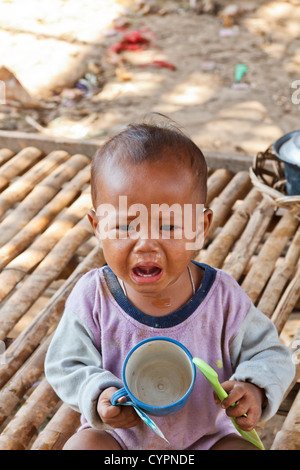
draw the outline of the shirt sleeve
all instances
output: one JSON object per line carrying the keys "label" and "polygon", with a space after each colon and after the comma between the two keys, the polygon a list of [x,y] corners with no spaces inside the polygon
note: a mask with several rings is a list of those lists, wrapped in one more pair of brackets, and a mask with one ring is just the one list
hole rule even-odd
{"label": "shirt sleeve", "polygon": [[45,361],[45,374],[47,379],[59,397],[66,403],[78,412],[82,413],[90,425],[95,428],[101,428],[102,422],[97,412],[97,403],[100,393],[105,389],[112,386],[119,388],[123,386],[122,381],[110,372],[102,368],[102,359],[91,332],[82,319],[69,309],[66,309],[58,326],[48,349]]}
{"label": "shirt sleeve", "polygon": [[232,364],[234,372],[230,380],[247,381],[256,385],[264,390],[267,398],[267,402],[264,406],[261,421],[267,421],[276,413],[283,398],[284,394],[294,377],[295,373],[295,366],[292,361],[292,357],[289,349],[280,342],[276,328],[272,321],[252,304],[241,326],[237,335],[230,345],[230,352]]}

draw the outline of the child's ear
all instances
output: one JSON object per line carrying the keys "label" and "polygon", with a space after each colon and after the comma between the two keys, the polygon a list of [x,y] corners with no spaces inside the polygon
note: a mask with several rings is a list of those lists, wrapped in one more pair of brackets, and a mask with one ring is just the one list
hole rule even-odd
{"label": "child's ear", "polygon": [[203,214],[201,211],[201,216],[198,218],[199,213],[197,216],[197,222],[196,229],[195,238],[194,242],[190,243],[187,244],[187,249],[190,250],[195,250],[195,255],[197,255],[197,253],[203,246],[205,241],[205,237],[210,226],[212,222],[213,217],[213,213],[211,209],[205,208],[204,207],[203,212]]}
{"label": "child's ear", "polygon": [[213,218],[213,212],[211,209],[207,208],[204,211],[204,221],[203,225],[204,229],[204,240],[206,235],[206,234],[208,230],[211,225]]}
{"label": "child's ear", "polygon": [[98,222],[96,214],[94,210],[93,209],[89,209],[87,212],[87,215],[90,223],[95,233],[96,229]]}
{"label": "child's ear", "polygon": [[102,241],[99,237],[99,234],[97,230],[98,222],[98,218],[94,210],[93,209],[89,209],[87,212],[87,215],[90,223],[93,229],[95,235],[99,242],[101,247],[102,247]]}

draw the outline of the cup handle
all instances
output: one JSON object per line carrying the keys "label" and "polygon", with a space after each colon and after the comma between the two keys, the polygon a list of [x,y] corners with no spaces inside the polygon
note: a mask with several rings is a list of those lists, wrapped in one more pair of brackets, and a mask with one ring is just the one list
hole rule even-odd
{"label": "cup handle", "polygon": [[118,403],[118,401],[120,398],[125,396],[128,401],[128,399],[131,401],[127,392],[125,388],[123,387],[117,391],[112,395],[111,400],[110,399],[112,405],[120,405],[123,403]]}
{"label": "cup handle", "polygon": [[[137,413],[141,418],[155,433],[161,437],[169,444],[169,442],[155,423],[150,419],[148,415],[135,404],[130,398],[125,388],[123,387],[117,391],[113,394],[110,400],[112,405],[129,405],[133,406]],[[126,396],[127,402],[123,403],[118,403],[119,398]]]}

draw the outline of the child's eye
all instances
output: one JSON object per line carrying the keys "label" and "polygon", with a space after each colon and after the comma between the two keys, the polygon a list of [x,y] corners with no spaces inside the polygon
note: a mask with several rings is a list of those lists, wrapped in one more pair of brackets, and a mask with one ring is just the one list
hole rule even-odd
{"label": "child's eye", "polygon": [[133,226],[129,224],[130,225],[120,225],[117,227],[115,227],[119,230],[126,231],[132,230],[133,228]]}
{"label": "child's eye", "polygon": [[177,227],[173,225],[163,225],[159,228],[163,231],[174,231]]}

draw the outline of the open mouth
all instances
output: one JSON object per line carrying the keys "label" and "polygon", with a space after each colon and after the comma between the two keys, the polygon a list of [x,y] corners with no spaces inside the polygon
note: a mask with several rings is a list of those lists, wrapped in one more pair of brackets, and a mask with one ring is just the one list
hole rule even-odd
{"label": "open mouth", "polygon": [[158,266],[154,265],[150,266],[146,266],[140,265],[133,268],[132,269],[132,277],[136,282],[141,283],[149,283],[157,281],[162,275],[162,269]]}

